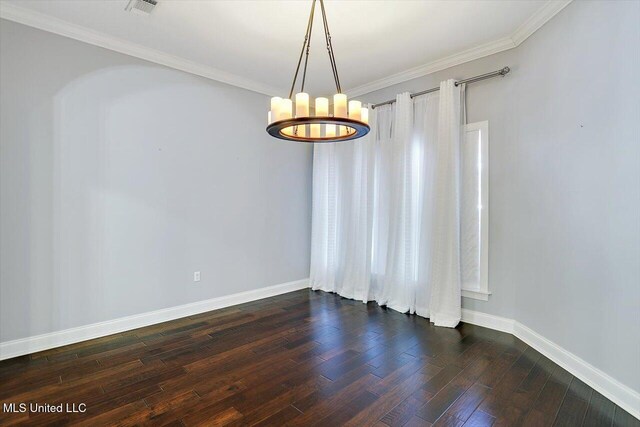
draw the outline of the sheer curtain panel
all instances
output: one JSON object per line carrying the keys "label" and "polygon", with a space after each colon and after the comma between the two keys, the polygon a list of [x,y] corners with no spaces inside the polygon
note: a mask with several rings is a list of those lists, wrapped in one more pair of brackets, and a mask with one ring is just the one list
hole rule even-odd
{"label": "sheer curtain panel", "polygon": [[375,301],[398,311],[428,317],[437,325],[455,327],[460,319],[460,141],[464,116],[464,88],[450,80],[441,83],[441,91],[412,99],[408,93],[398,94],[395,104],[382,106],[373,110],[370,119],[371,132],[365,137],[353,142],[314,145],[312,239],[310,276],[312,289],[338,293],[345,297],[364,301]]}

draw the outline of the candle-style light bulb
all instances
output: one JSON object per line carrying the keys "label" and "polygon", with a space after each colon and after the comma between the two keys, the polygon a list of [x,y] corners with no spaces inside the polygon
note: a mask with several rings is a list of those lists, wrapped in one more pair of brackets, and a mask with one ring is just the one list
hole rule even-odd
{"label": "candle-style light bulb", "polygon": [[280,109],[279,120],[290,119],[292,116],[292,103],[291,99],[282,99],[281,103],[280,104]]}
{"label": "candle-style light bulb", "polygon": [[335,137],[336,133],[336,125],[334,124],[326,124],[325,133],[325,137]]}
{"label": "candle-style light bulb", "polygon": [[275,121],[279,120],[280,114],[280,110],[281,106],[282,98],[278,97],[273,97],[272,96],[270,105],[271,107],[271,120]]}
{"label": "candle-style light bulb", "polygon": [[356,100],[352,100],[348,102],[349,109],[348,113],[350,119],[361,121],[361,102]]}
{"label": "candle-style light bulb", "polygon": [[[295,96],[295,105],[296,117],[309,117],[309,95],[306,93],[297,93]],[[300,137],[306,137],[307,130],[305,125],[299,125],[295,127],[296,135]]]}
{"label": "candle-style light bulb", "polygon": [[306,93],[298,93],[295,95],[296,117],[309,117],[309,95]]}
{"label": "candle-style light bulb", "polygon": [[[328,98],[323,97],[319,97],[315,99],[315,117],[329,117],[329,102]],[[311,124],[310,129],[311,137],[320,137],[324,126],[317,124]]]}
{"label": "candle-style light bulb", "polygon": [[325,117],[329,116],[329,102],[328,98],[321,97],[317,97],[315,101],[315,116],[318,117]]}
{"label": "candle-style light bulb", "polygon": [[334,117],[339,117],[346,118],[348,117],[347,112],[347,96],[344,94],[334,94],[334,103],[333,107]]}
{"label": "candle-style light bulb", "polygon": [[367,124],[369,123],[369,112],[368,108],[362,108],[361,111],[361,121]]}
{"label": "candle-style light bulb", "polygon": [[286,135],[291,136],[296,136],[297,134],[297,126],[291,126],[284,128],[281,132]]}

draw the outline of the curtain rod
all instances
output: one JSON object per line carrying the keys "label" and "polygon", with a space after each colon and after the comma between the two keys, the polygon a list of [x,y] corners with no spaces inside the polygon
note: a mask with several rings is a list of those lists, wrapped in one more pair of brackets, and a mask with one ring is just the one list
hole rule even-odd
{"label": "curtain rod", "polygon": [[[502,69],[484,74],[469,78],[458,81],[454,84],[457,86],[464,83],[471,83],[495,77],[499,76],[503,77],[510,72],[510,68],[506,66],[502,68]],[[440,90],[441,88],[437,87],[411,94],[410,97],[413,98],[422,95]],[[394,99],[383,102],[371,105],[370,108],[373,109],[380,106],[396,102],[396,100]]]}

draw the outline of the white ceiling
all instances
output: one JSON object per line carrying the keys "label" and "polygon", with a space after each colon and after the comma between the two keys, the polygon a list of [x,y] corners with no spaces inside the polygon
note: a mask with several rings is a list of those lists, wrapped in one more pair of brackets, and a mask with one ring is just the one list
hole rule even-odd
{"label": "white ceiling", "polygon": [[[275,0],[249,1],[160,0],[151,15],[146,16],[125,12],[126,0],[0,0],[0,16],[205,76],[268,94],[287,95],[302,43],[311,1]],[[343,90],[354,95],[516,46],[565,6],[569,1],[526,0],[368,1],[325,0],[326,9]],[[316,95],[335,92],[323,37],[320,14],[316,12],[306,90]]]}

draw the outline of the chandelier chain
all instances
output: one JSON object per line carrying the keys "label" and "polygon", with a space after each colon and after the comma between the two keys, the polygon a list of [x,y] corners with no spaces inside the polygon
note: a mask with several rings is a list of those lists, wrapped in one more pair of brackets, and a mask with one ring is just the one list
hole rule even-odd
{"label": "chandelier chain", "polygon": [[326,43],[333,74],[334,76],[334,80],[336,85],[337,93],[342,93],[334,53],[331,38],[323,0],[320,0],[321,9],[322,13],[324,28]]}
{"label": "chandelier chain", "polygon": [[309,37],[310,30],[312,26],[313,12],[315,8],[315,4],[316,0],[313,0],[311,12],[309,18],[305,35],[302,47],[294,76],[289,94],[289,100],[292,97],[299,72],[301,63],[303,58]]}
{"label": "chandelier chain", "polygon": [[[313,0],[304,40],[297,64],[296,69],[289,94],[289,99],[292,98],[302,62],[303,55],[305,58],[301,86],[301,92],[304,92],[304,88],[306,80],[306,76],[308,61],[310,50],[310,44],[315,10],[316,0]],[[329,57],[337,93],[342,93],[331,38],[323,0],[319,0],[321,8],[323,23],[323,27],[325,35],[326,46]]]}
{"label": "chandelier chain", "polygon": [[310,24],[308,28],[308,33],[306,37],[307,41],[306,42],[306,53],[303,72],[300,92],[304,92],[304,88],[306,79],[306,75],[308,62],[310,50],[310,46],[313,30],[313,22],[314,18],[315,8],[316,1],[314,0],[312,4],[311,14],[310,19]]}

